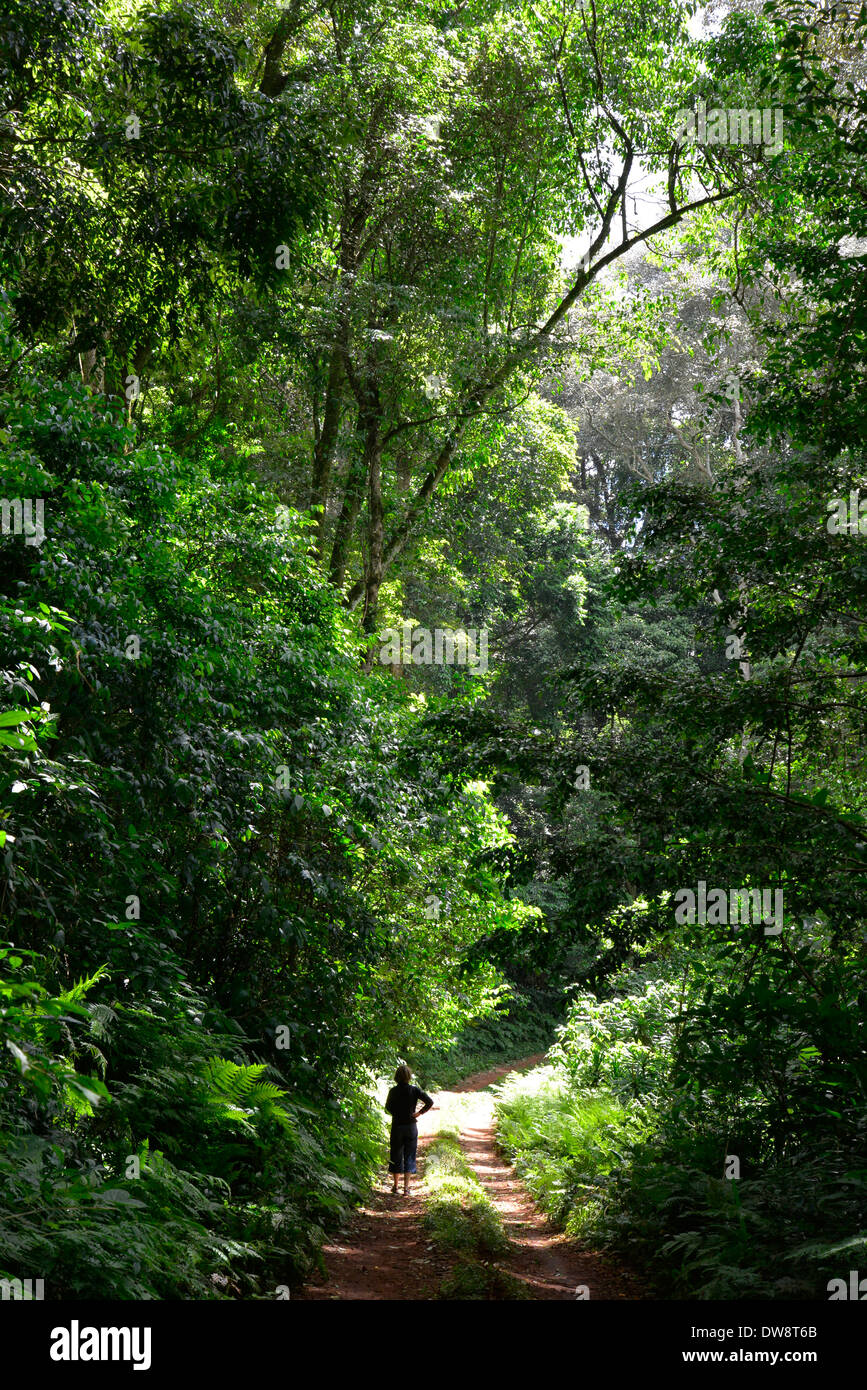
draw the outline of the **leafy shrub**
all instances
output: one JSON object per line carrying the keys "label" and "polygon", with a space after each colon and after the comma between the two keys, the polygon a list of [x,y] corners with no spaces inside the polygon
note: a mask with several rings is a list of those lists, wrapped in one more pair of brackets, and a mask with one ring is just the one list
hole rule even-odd
{"label": "leafy shrub", "polygon": [[625,1099],[660,1093],[669,1075],[679,1001],[683,992],[683,980],[673,973],[663,975],[658,969],[653,976],[639,970],[624,977],[615,996],[601,1001],[589,992],[576,993],[570,1005],[566,1022],[558,1032],[558,1040],[550,1050],[550,1057],[564,1067],[575,1087],[603,1088]]}
{"label": "leafy shrub", "polygon": [[612,1174],[621,1162],[629,1141],[642,1127],[641,1114],[633,1114],[623,1102],[604,1092],[589,1094],[575,1090],[559,1068],[549,1065],[509,1079],[496,1088],[497,1141],[541,1207],[574,1234],[598,1234]]}

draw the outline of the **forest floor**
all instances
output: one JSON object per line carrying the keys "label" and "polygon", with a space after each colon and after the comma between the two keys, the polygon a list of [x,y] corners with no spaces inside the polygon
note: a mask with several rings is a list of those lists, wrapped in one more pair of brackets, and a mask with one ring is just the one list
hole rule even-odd
{"label": "forest floor", "polygon": [[637,1277],[611,1258],[579,1244],[555,1229],[537,1208],[513,1170],[496,1151],[491,1084],[516,1071],[527,1070],[543,1061],[542,1053],[465,1078],[450,1091],[433,1093],[435,1108],[419,1121],[419,1173],[408,1197],[391,1195],[391,1179],[385,1175],[366,1206],[356,1212],[340,1236],[323,1248],[327,1276],[316,1276],[295,1296],[303,1300],[430,1300],[436,1298],[441,1281],[454,1269],[458,1257],[435,1246],[423,1224],[424,1202],[422,1183],[426,1151],[438,1127],[438,1112],[453,1094],[477,1093],[477,1103],[462,1107],[460,1141],[468,1161],[499,1212],[512,1249],[496,1261],[498,1267],[522,1285],[528,1300],[575,1300],[579,1287],[586,1286],[591,1299],[635,1300],[648,1297]]}

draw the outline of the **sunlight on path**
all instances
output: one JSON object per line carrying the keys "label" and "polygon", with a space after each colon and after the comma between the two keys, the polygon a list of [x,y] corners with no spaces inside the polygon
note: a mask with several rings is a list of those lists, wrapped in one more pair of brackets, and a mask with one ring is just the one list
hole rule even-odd
{"label": "sunlight on path", "polygon": [[582,1248],[547,1223],[510,1167],[497,1153],[494,1142],[494,1098],[488,1087],[515,1071],[525,1071],[543,1061],[542,1053],[464,1079],[451,1090],[433,1093],[434,1109],[419,1120],[419,1174],[409,1198],[390,1196],[390,1179],[384,1179],[367,1205],[356,1214],[343,1236],[322,1248],[329,1276],[325,1282],[311,1282],[300,1294],[301,1299],[424,1300],[434,1298],[442,1277],[454,1265],[454,1257],[437,1250],[422,1225],[424,1204],[420,1193],[425,1151],[435,1133],[444,1125],[457,1125],[465,1155],[497,1208],[513,1250],[496,1263],[525,1286],[527,1297],[536,1300],[575,1300],[579,1286],[587,1286],[590,1298],[635,1300],[644,1296],[632,1277],[604,1256]]}

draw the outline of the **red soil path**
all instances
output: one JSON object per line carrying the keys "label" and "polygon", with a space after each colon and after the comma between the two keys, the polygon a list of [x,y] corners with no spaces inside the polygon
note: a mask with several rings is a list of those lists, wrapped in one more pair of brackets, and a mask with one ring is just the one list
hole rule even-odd
{"label": "red soil path", "polygon": [[[540,1213],[510,1166],[495,1151],[492,1095],[484,1089],[512,1072],[527,1070],[543,1061],[542,1053],[466,1078],[454,1086],[453,1092],[479,1092],[478,1104],[461,1118],[461,1144],[474,1171],[498,1209],[513,1250],[496,1264],[522,1283],[528,1300],[574,1300],[581,1285],[588,1289],[590,1299],[636,1300],[646,1296],[636,1278],[608,1257],[584,1247],[554,1229]],[[323,1248],[327,1277],[314,1279],[296,1296],[303,1300],[428,1300],[435,1298],[441,1280],[454,1266],[454,1257],[435,1248],[422,1224],[424,1205],[420,1187],[425,1153],[437,1126],[436,1109],[419,1122],[419,1174],[408,1197],[390,1195],[390,1179],[385,1177],[367,1205],[355,1213],[341,1236]],[[439,1092],[433,1096],[436,1107],[450,1092]]]}

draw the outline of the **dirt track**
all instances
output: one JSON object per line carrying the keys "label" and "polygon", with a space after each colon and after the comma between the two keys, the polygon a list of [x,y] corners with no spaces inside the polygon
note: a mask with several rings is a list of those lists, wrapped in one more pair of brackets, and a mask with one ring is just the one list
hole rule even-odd
{"label": "dirt track", "polygon": [[[450,1095],[477,1092],[479,1101],[461,1116],[461,1144],[478,1178],[492,1197],[513,1247],[511,1254],[496,1263],[525,1286],[527,1298],[538,1300],[575,1300],[578,1287],[586,1285],[591,1299],[639,1299],[644,1296],[636,1279],[608,1258],[583,1247],[555,1230],[537,1209],[513,1170],[497,1153],[494,1142],[493,1097],[487,1087],[512,1072],[526,1070],[544,1060],[542,1053],[463,1079],[449,1092],[436,1092],[432,1098],[439,1109]],[[341,1237],[323,1248],[328,1279],[311,1281],[297,1297],[308,1300],[428,1300],[435,1297],[440,1282],[453,1266],[454,1258],[435,1249],[422,1224],[424,1206],[421,1191],[425,1152],[439,1121],[437,1108],[419,1121],[419,1175],[408,1198],[390,1196],[390,1180],[386,1176],[366,1207],[356,1212]]]}

